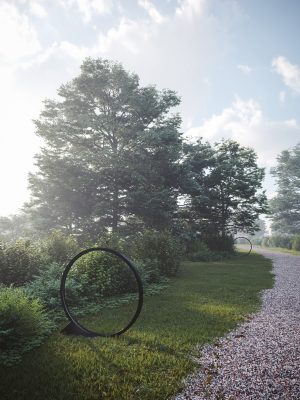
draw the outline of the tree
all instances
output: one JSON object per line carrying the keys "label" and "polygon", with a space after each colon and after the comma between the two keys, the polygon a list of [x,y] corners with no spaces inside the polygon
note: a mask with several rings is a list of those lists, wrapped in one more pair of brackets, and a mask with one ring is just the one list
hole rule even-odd
{"label": "tree", "polygon": [[33,232],[31,224],[28,216],[23,213],[19,213],[21,214],[12,215],[8,217],[4,216],[0,217],[0,238],[6,241],[14,241],[18,239],[28,239],[33,237]]}
{"label": "tree", "polygon": [[264,170],[256,165],[257,156],[252,149],[240,146],[236,141],[224,140],[215,144],[214,147],[200,141],[195,145],[191,146],[184,162],[187,180],[184,191],[188,198],[186,210],[193,229],[204,234],[223,236],[232,235],[238,231],[252,233],[257,229],[256,220],[260,214],[266,212],[266,198],[265,193],[261,191],[264,174]]}
{"label": "tree", "polygon": [[283,151],[277,158],[278,163],[277,166],[271,169],[271,174],[275,177],[278,188],[276,196],[270,201],[270,209],[272,221],[271,229],[279,233],[285,233],[292,234],[300,232],[300,143],[291,149]]}
{"label": "tree", "polygon": [[40,119],[35,121],[37,134],[45,141],[45,145],[36,157],[38,172],[29,176],[29,185],[32,196],[30,203],[26,205],[26,209],[31,215],[37,227],[43,230],[60,229],[68,233],[73,233],[95,237],[108,228],[115,232],[131,224],[153,225],[157,227],[167,223],[176,209],[176,179],[177,163],[181,148],[181,138],[179,128],[181,121],[178,115],[170,115],[169,110],[181,102],[174,91],[168,90],[158,91],[154,86],[140,87],[138,76],[125,71],[120,64],[100,59],[88,59],[83,62],[80,75],[59,89],[60,101],[46,100]]}

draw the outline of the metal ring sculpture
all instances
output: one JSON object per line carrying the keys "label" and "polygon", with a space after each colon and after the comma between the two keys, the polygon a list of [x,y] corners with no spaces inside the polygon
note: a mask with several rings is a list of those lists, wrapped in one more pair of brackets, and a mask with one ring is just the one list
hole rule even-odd
{"label": "metal ring sculpture", "polygon": [[[88,337],[112,337],[121,335],[131,327],[137,319],[141,311],[143,303],[143,287],[141,279],[136,269],[130,260],[124,255],[116,251],[109,248],[96,247],[94,248],[89,248],[77,254],[66,266],[61,278],[60,291],[62,306],[66,315],[71,322],[61,331],[62,333],[80,335]],[[66,301],[65,290],[65,285],[67,276],[73,264],[81,257],[86,254],[95,251],[102,251],[110,253],[122,259],[127,265],[134,275],[138,286],[138,301],[137,308],[133,316],[126,326],[122,329],[117,332],[111,333],[100,333],[92,331],[82,326],[72,314],[69,309]]]}
{"label": "metal ring sculpture", "polygon": [[252,250],[252,244],[250,240],[248,238],[244,237],[237,237],[233,239],[233,243],[234,242],[239,239],[244,239],[248,241],[250,245],[250,250],[246,253],[242,255],[245,256],[246,256],[250,254]]}

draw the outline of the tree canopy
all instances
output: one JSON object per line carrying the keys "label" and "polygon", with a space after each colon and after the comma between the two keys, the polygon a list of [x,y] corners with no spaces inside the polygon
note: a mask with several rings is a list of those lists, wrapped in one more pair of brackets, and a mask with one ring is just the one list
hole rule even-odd
{"label": "tree canopy", "polygon": [[281,233],[288,233],[292,234],[300,232],[300,143],[291,149],[283,151],[277,158],[277,166],[271,169],[271,174],[275,177],[278,188],[276,196],[270,201],[270,206],[272,222],[271,229]]}
{"label": "tree canopy", "polygon": [[45,145],[36,157],[37,173],[30,174],[29,182],[32,198],[26,209],[32,216],[38,229],[46,229],[59,228],[69,233],[79,234],[85,232],[90,236],[94,237],[108,228],[115,231],[132,224],[143,224],[156,227],[168,222],[176,208],[176,165],[181,148],[180,117],[169,113],[170,109],[178,105],[180,101],[175,92],[168,90],[159,91],[153,86],[141,87],[137,75],[128,72],[118,63],[100,59],[86,59],[81,66],[81,74],[70,82],[61,86],[58,92],[60,101],[46,100],[40,118],[35,121],[37,135],[44,139]]}
{"label": "tree canopy", "polygon": [[251,148],[243,147],[233,140],[223,140],[213,146],[199,141],[195,146],[190,146],[185,162],[188,180],[185,184],[185,191],[189,197],[189,204],[186,210],[191,224],[198,231],[221,236],[231,235],[238,231],[252,233],[257,229],[256,221],[260,214],[266,212],[266,194],[261,190],[264,173],[263,168],[259,168],[256,162],[257,156]]}
{"label": "tree canopy", "polygon": [[59,100],[46,100],[40,116],[35,122],[36,132],[44,141],[44,145],[36,158],[37,172],[29,175],[31,198],[25,209],[36,229],[47,232],[57,229],[93,240],[103,233],[109,231],[120,234],[141,231],[147,228],[158,230],[187,226],[190,231],[219,236],[231,235],[237,231],[252,232],[257,228],[255,223],[260,213],[266,212],[266,195],[260,190],[265,171],[257,166],[255,151],[226,139],[214,145],[199,140],[195,145],[184,141],[180,131],[181,120],[179,114],[170,112],[181,102],[175,91],[165,89],[160,91],[154,86],[140,87],[138,76],[125,70],[121,64],[106,60],[88,58],[83,62],[79,76],[58,89]]}

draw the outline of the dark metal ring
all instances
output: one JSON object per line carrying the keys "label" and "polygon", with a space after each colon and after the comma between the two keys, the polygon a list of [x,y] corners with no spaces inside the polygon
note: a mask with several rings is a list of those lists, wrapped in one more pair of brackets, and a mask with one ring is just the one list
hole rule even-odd
{"label": "dark metal ring", "polygon": [[[94,248],[89,248],[77,254],[66,266],[63,273],[61,278],[60,291],[60,295],[63,309],[70,322],[62,331],[63,333],[81,335],[88,337],[109,337],[118,336],[122,334],[130,328],[134,323],[137,319],[141,311],[143,303],[143,285],[141,279],[137,270],[129,259],[124,255],[115,250],[108,248],[96,247]],[[84,255],[94,251],[102,251],[110,253],[122,259],[127,265],[133,273],[137,282],[138,288],[138,293],[139,297],[136,311],[131,319],[125,327],[117,332],[108,334],[102,333],[94,332],[86,328],[79,323],[70,311],[66,302],[65,293],[65,285],[67,276],[72,266],[78,259]]]}
{"label": "dark metal ring", "polygon": [[242,255],[245,256],[246,256],[250,254],[252,250],[252,244],[250,240],[248,238],[244,237],[237,237],[233,239],[233,243],[234,242],[239,239],[244,239],[248,241],[250,245],[250,250],[246,253]]}

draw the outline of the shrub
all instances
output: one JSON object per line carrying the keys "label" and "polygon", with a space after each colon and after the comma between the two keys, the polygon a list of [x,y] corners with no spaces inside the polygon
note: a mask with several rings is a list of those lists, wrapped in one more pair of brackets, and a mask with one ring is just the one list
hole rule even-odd
{"label": "shrub", "polygon": [[224,237],[211,235],[209,236],[205,236],[201,239],[207,245],[210,250],[218,252],[226,252],[233,253],[234,251],[234,245],[233,238],[230,236],[226,236]]}
{"label": "shrub", "polygon": [[270,246],[273,247],[280,247],[290,249],[292,248],[292,243],[293,237],[290,235],[282,235],[276,234],[278,235],[272,235],[270,238]]}
{"label": "shrub", "polygon": [[98,251],[100,252],[91,252],[78,259],[71,269],[69,276],[73,278],[80,283],[83,295],[90,296],[96,299],[103,297],[112,296],[131,292],[136,290],[136,282],[133,274],[125,263],[125,262],[115,256],[108,253]]}
{"label": "shrub", "polygon": [[292,242],[292,248],[293,250],[300,251],[300,235],[295,235]]}
{"label": "shrub", "polygon": [[196,262],[200,261],[207,262],[214,261],[218,261],[228,257],[230,253],[226,252],[221,252],[211,251],[205,243],[198,239],[192,242],[189,246],[190,251],[187,255],[187,260]]}
{"label": "shrub", "polygon": [[249,238],[252,244],[255,245],[261,245],[262,243],[263,238],[261,237],[251,237]]}
{"label": "shrub", "polygon": [[11,365],[20,361],[24,353],[36,347],[42,343],[52,330],[53,326],[43,309],[42,304],[36,299],[29,298],[21,288],[3,287],[0,290],[0,364],[7,366]]}
{"label": "shrub", "polygon": [[[60,292],[59,293],[61,277],[63,271],[63,267],[57,263],[53,263],[48,266],[37,276],[30,283],[25,286],[26,293],[32,297],[38,298],[49,311],[62,311],[61,305]],[[81,305],[84,301],[81,284],[73,278],[68,276],[66,283],[66,288],[67,300],[76,305]],[[54,319],[59,319],[61,315],[56,313],[51,317]]]}
{"label": "shrub", "polygon": [[[66,282],[66,298],[67,302],[76,313],[82,312],[94,304],[96,304],[105,297],[109,297],[132,292],[136,292],[137,288],[136,280],[126,264],[115,257],[107,253],[97,252],[91,252],[80,258],[72,267],[68,275]],[[63,271],[63,267],[56,263],[52,263],[41,271],[30,283],[25,286],[26,294],[39,299],[51,314],[52,320],[60,320],[63,315],[61,305],[60,292],[59,292],[61,276]],[[160,282],[161,276],[157,260],[146,260],[144,261],[136,261],[134,264],[138,270],[142,280],[145,285]]]}
{"label": "shrub", "polygon": [[162,276],[160,272],[159,261],[155,259],[153,260],[148,259],[141,261],[135,261],[134,264],[136,267],[138,271],[144,285],[155,283],[159,283],[162,279]]}
{"label": "shrub", "polygon": [[21,286],[30,281],[36,273],[37,274],[45,265],[46,260],[40,248],[35,244],[33,244],[29,241],[18,241],[14,243],[2,243],[0,246],[0,282],[6,285],[12,284],[17,286]]}
{"label": "shrub", "polygon": [[47,256],[48,262],[65,263],[79,252],[80,250],[77,240],[71,235],[66,235],[60,231],[56,230],[46,239],[41,242],[41,247],[46,256]]}
{"label": "shrub", "polygon": [[159,232],[148,230],[136,238],[132,252],[134,259],[141,260],[150,260],[158,264],[161,275],[168,276],[175,276],[178,270],[182,255],[180,243],[169,231]]}
{"label": "shrub", "polygon": [[262,240],[261,244],[263,245],[261,246],[270,247],[270,237],[264,237]]}
{"label": "shrub", "polygon": [[198,252],[202,252],[204,253],[209,251],[209,249],[206,243],[198,238],[198,239],[191,240],[188,244],[187,248],[187,252],[188,254],[192,254]]}

